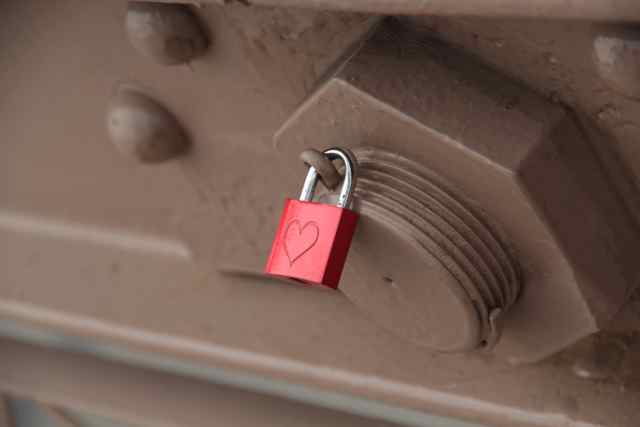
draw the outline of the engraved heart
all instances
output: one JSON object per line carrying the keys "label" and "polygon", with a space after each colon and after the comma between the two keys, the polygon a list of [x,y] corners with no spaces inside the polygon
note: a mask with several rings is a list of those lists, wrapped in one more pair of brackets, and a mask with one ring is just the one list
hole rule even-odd
{"label": "engraved heart", "polygon": [[290,266],[313,247],[317,243],[319,236],[319,228],[316,222],[310,221],[302,225],[298,219],[294,219],[289,222],[285,230],[283,247],[289,261]]}

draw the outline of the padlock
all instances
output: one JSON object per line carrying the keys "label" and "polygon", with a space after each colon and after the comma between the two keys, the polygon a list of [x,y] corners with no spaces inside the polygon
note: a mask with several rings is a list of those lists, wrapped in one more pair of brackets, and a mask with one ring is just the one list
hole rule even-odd
{"label": "padlock", "polygon": [[285,277],[306,283],[324,285],[334,289],[338,286],[358,219],[358,213],[348,209],[356,179],[356,161],[352,154],[346,150],[334,148],[323,151],[329,160],[341,159],[344,163],[344,178],[336,206],[311,202],[318,179],[318,173],[314,167],[309,168],[299,200],[287,198],[265,271],[268,274]]}

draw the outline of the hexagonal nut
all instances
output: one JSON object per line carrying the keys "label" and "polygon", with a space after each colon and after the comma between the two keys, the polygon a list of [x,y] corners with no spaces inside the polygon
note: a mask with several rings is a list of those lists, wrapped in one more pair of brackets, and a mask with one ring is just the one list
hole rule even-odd
{"label": "hexagonal nut", "polygon": [[[274,137],[279,152],[293,163],[298,152],[309,146],[377,147],[416,161],[446,181],[511,246],[523,270],[524,285],[519,300],[504,317],[502,337],[493,352],[514,363],[537,361],[602,328],[621,307],[640,277],[640,266],[636,260],[640,239],[632,220],[618,199],[573,115],[507,78],[421,33],[405,33],[392,37],[384,26],[331,78],[297,109]],[[404,267],[402,258],[386,264],[393,256],[368,259],[357,253],[351,255],[348,264],[360,266],[357,277],[343,279],[342,290],[362,310],[389,330],[402,336],[402,329],[416,327],[390,313],[381,313],[385,306],[408,311],[430,310],[430,298],[407,298],[381,290],[385,283],[374,275],[385,269],[401,272]],[[355,234],[355,244],[369,240],[365,226]],[[428,267],[413,275],[416,281],[428,276]],[[402,54],[406,46],[421,47],[412,54]],[[418,284],[430,288],[429,279]]]}

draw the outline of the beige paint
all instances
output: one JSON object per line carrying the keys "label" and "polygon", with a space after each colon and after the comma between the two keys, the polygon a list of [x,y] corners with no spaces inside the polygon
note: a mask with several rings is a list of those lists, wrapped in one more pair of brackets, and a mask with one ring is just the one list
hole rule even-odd
{"label": "beige paint", "polygon": [[[34,1],[13,1],[4,3],[0,36],[0,84],[3,90],[0,117],[3,179],[0,186],[0,315],[5,326],[14,323],[72,337],[81,343],[103,344],[281,381],[382,402],[398,407],[502,425],[634,427],[640,402],[638,389],[616,380],[596,385],[574,378],[569,367],[551,362],[515,368],[487,355],[439,355],[397,338],[374,324],[342,294],[267,281],[259,275],[284,195],[297,195],[305,167],[295,158],[300,150],[283,155],[273,150],[272,135],[352,44],[368,32],[376,18],[316,11],[205,6],[197,11],[214,34],[216,43],[206,55],[187,66],[164,68],[142,57],[130,46],[123,28],[125,3],[76,1],[58,1],[54,7]],[[134,82],[169,109],[189,132],[195,148],[188,157],[175,162],[147,168],[121,156],[107,137],[103,122],[108,101],[120,82]],[[48,352],[2,352],[15,365],[3,364],[9,379],[2,387],[37,396]],[[189,415],[170,406],[131,408],[122,394],[105,413],[125,413],[156,420],[165,409],[167,417]],[[94,384],[101,362],[89,358],[86,377],[68,375],[69,359],[61,358],[57,378],[71,391],[76,380]],[[98,395],[82,394],[86,407],[105,403]],[[209,384],[193,393],[194,398],[205,399]],[[265,419],[287,415],[269,408]],[[67,405],[52,394],[42,399]],[[245,276],[227,274],[231,270],[249,272]],[[21,346],[8,341],[3,349]],[[316,138],[308,144],[323,148]],[[132,369],[131,376],[144,374]]]}
{"label": "beige paint", "polygon": [[[462,334],[473,322],[464,322],[454,297],[436,293],[437,285],[456,290],[455,280],[446,280],[420,250],[404,250],[382,231],[372,227],[369,206],[395,211],[399,220],[372,218],[388,229],[409,223],[395,235],[406,244],[415,241],[446,268],[477,307],[481,325],[486,323],[491,309],[504,307],[504,332],[493,354],[513,362],[532,362],[548,356],[607,324],[638,284],[639,272],[635,255],[639,239],[634,222],[608,182],[583,132],[579,129],[573,116],[544,98],[429,37],[429,32],[394,21],[386,22],[341,71],[309,97],[275,135],[276,148],[287,157],[321,134],[328,145],[345,145],[360,153],[389,151],[386,161],[396,165],[392,175],[376,177],[357,191],[362,201],[363,226],[356,236],[342,290],[369,317],[399,335],[435,349],[434,336],[445,337],[449,328]],[[388,187],[394,177],[415,186],[417,179],[406,176],[406,171],[429,175],[487,225],[522,270],[523,288],[513,309],[500,302],[500,292],[492,292],[480,268],[481,252],[464,250],[461,237],[476,234],[454,226],[455,235],[437,222],[452,214],[429,214],[430,204],[425,196],[411,195],[407,189],[391,198],[413,209],[398,209],[383,198],[394,193]],[[363,175],[379,166],[370,161],[363,165]],[[400,159],[408,157],[419,164],[419,168]]]}
{"label": "beige paint", "polygon": [[[521,17],[543,19],[569,19],[615,21],[632,21],[640,19],[640,8],[635,0],[495,0],[349,0],[250,0],[250,4],[266,6],[291,7],[298,7],[389,14],[469,16],[506,17]],[[203,0],[203,3],[208,2],[222,4],[226,0]]]}
{"label": "beige paint", "polygon": [[623,195],[631,213],[640,221],[640,195],[638,191],[640,180],[640,156],[637,142],[640,137],[640,104],[623,96],[611,89],[599,74],[594,58],[593,44],[600,33],[610,33],[612,27],[592,22],[564,22],[510,19],[481,19],[477,18],[451,19],[443,17],[408,17],[410,23],[433,31],[435,36],[455,45],[472,51],[485,62],[533,88],[551,100],[568,105],[593,124],[591,141],[602,162],[608,164],[607,171]]}
{"label": "beige paint", "polygon": [[74,353],[36,347],[3,340],[0,343],[3,349],[0,366],[0,386],[19,396],[27,395],[46,403],[41,406],[57,427],[73,427],[77,425],[59,410],[58,405],[95,413],[137,426],[161,427],[248,426],[346,426],[365,425],[379,427],[390,427],[396,424],[374,419],[370,419],[229,387],[209,383],[199,379],[174,375],[147,369],[134,368],[123,364]]}
{"label": "beige paint", "polygon": [[8,396],[4,395],[0,395],[0,427],[14,427],[13,417],[10,410],[8,403]]}
{"label": "beige paint", "polygon": [[67,416],[64,410],[58,407],[44,403],[37,403],[38,410],[43,412],[50,421],[54,423],[55,427],[82,427],[76,423]]}

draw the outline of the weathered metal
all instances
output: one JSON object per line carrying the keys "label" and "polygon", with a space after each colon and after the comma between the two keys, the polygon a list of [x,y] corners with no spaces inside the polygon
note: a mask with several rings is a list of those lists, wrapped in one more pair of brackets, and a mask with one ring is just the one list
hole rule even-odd
{"label": "weathered metal", "polygon": [[[608,273],[628,266],[636,236],[640,153],[637,149],[640,103],[609,88],[593,63],[594,38],[603,31],[589,19],[635,19],[633,9],[606,9],[609,1],[584,3],[582,8],[531,10],[542,2],[510,3],[529,16],[567,16],[588,19],[556,20],[486,18],[503,10],[478,7],[477,17],[422,15],[398,19],[401,25],[353,57],[353,53],[381,17],[293,7],[250,7],[240,4],[190,6],[216,45],[188,65],[163,68],[133,50],[123,25],[127,3],[60,0],[52,7],[26,0],[3,2],[0,67],[3,179],[0,189],[0,335],[0,390],[73,410],[85,409],[138,425],[211,425],[212,406],[224,424],[328,425],[375,423],[438,424],[442,417],[494,426],[636,427],[640,402],[637,332],[640,328],[639,306]],[[301,169],[298,155],[304,148],[354,144],[356,140],[324,138],[358,131],[344,126],[360,118],[370,126],[359,155],[375,153],[362,177],[381,202],[368,207],[417,221],[401,230],[367,217],[359,245],[377,258],[355,254],[351,279],[392,296],[410,280],[440,274],[442,289],[464,290],[458,301],[482,301],[478,307],[460,304],[453,313],[449,298],[428,324],[441,338],[472,331],[474,346],[489,322],[488,342],[502,323],[505,330],[493,353],[443,354],[413,343],[389,325],[382,327],[343,294],[313,290],[265,278],[261,273],[283,194],[298,192]],[[173,114],[191,140],[191,150],[153,169],[122,159],[104,129],[105,104],[122,82],[134,82],[142,94]],[[558,335],[580,337],[588,328],[615,328],[625,346],[624,357],[607,370],[570,351],[532,365],[513,366],[501,360],[507,344],[531,360],[569,344]],[[419,165],[418,170],[467,180],[430,188],[451,190],[452,198],[470,208],[437,219],[435,191],[423,209],[397,190],[418,194],[391,174],[401,161]],[[326,95],[326,81],[349,95],[330,104],[315,124],[299,106],[311,93]],[[308,119],[308,140],[274,146],[272,136],[285,121],[291,126]],[[509,256],[523,269],[521,298],[496,320],[492,308],[513,300]],[[424,247],[406,243],[412,230],[445,247],[425,270]],[[437,68],[465,50],[501,71],[497,73],[471,60],[460,74],[456,66]],[[519,205],[525,187],[533,208],[510,219],[500,209]],[[548,263],[581,260],[556,276],[539,269],[544,254]],[[487,182],[496,176],[526,184],[492,194]],[[440,262],[447,255],[468,278],[460,287]],[[416,288],[414,320],[428,314],[422,303],[434,287]],[[542,234],[523,223],[534,216],[561,230]],[[390,166],[381,163],[382,151],[400,154]],[[502,75],[502,71],[535,88],[541,97]],[[425,35],[408,43],[401,27]],[[364,1],[333,3],[335,7],[364,7]],[[379,308],[387,318],[403,301]],[[421,6],[457,7],[458,2],[430,2]],[[408,2],[378,2],[379,7],[408,6]],[[465,226],[479,215],[494,222]],[[510,142],[512,161],[505,169],[506,142]],[[390,78],[376,90],[376,72]],[[522,249],[523,240],[540,249],[534,254]],[[608,324],[609,314],[625,299],[618,315]],[[478,88],[476,74],[494,82]],[[611,268],[595,281],[592,269]],[[413,63],[410,74],[393,66]],[[566,222],[553,217],[563,208]],[[402,321],[413,316],[397,310]],[[544,346],[529,352],[535,341]],[[449,47],[432,42],[447,39]]]}
{"label": "weathered metal", "polygon": [[196,15],[185,5],[130,1],[128,3],[125,21],[125,27],[131,44],[143,55],[160,64],[167,65],[174,65],[188,63],[203,54],[209,45],[209,37],[201,26]]}
{"label": "weathered metal", "polygon": [[612,88],[623,96],[633,98],[640,101],[640,25],[636,27],[612,27],[599,33],[594,41],[594,59],[601,77]]}
{"label": "weathered metal", "polygon": [[[581,0],[568,2],[564,0],[434,0],[427,1],[419,0],[259,0],[235,0],[246,5],[269,6],[292,8],[309,8],[342,11],[351,11],[386,14],[465,16],[514,17],[523,17],[545,19],[567,19],[623,21],[640,21],[640,7],[636,0]],[[212,3],[223,4],[233,3],[233,0],[201,0],[200,4]],[[187,0],[177,0],[181,2],[187,2]]]}
{"label": "weathered metal", "polygon": [[4,395],[0,395],[0,427],[15,427],[13,414],[11,414],[10,409],[8,404],[8,400],[9,396],[2,394]]}
{"label": "weathered metal", "polygon": [[[465,318],[452,297],[435,293],[435,287],[444,282],[450,290],[459,285],[470,295],[484,329],[488,330],[488,313],[494,308],[507,309],[520,288],[517,281],[502,285],[504,291],[491,293],[500,282],[481,269],[485,251],[464,251],[473,235],[458,225],[455,234],[442,225],[433,230],[426,225],[436,223],[433,215],[418,219],[431,204],[403,189],[402,193],[415,198],[400,203],[411,208],[395,209],[413,225],[423,229],[421,245],[452,273],[456,280],[447,281],[431,266],[434,261],[424,261],[423,273],[410,261],[413,253],[373,239],[383,231],[367,227],[368,203],[391,209],[384,195],[392,194],[387,184],[392,179],[403,178],[402,170],[413,170],[404,159],[411,158],[458,199],[482,213],[481,217],[523,269],[523,290],[516,305],[506,315],[502,337],[494,353],[515,362],[539,360],[604,327],[626,302],[640,275],[635,257],[640,239],[633,221],[617,198],[605,196],[614,193],[591,150],[590,144],[573,115],[429,36],[429,32],[400,25],[391,19],[330,79],[299,108],[276,135],[277,148],[283,152],[296,151],[320,134],[327,145],[342,143],[353,147],[355,155],[383,150],[391,154],[373,155],[367,162],[374,170],[396,155],[398,163],[387,176],[378,174],[358,190],[363,218],[361,232],[356,236],[351,264],[355,270],[352,279],[345,280],[342,289],[359,308],[398,335],[436,349],[447,332],[440,324],[452,325],[451,334],[471,328],[470,322],[455,323]],[[402,221],[386,216],[383,222],[393,229]],[[392,290],[380,277],[394,277]]]}
{"label": "weathered metal", "polygon": [[160,104],[143,93],[140,89],[130,85],[120,85],[111,99],[106,113],[106,126],[110,139],[120,152],[142,163],[154,163],[163,162],[185,153],[189,147],[189,140],[184,130],[173,114]]}

